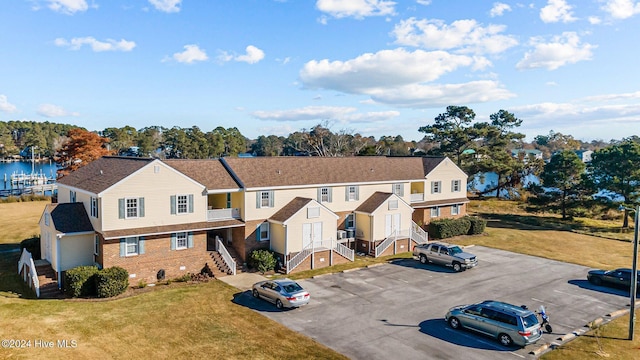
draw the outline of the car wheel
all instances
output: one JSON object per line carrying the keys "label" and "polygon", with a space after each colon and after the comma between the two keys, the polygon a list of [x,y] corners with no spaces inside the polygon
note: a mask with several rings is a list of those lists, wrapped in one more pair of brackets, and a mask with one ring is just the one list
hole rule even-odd
{"label": "car wheel", "polygon": [[498,338],[501,344],[508,347],[512,345],[513,343],[513,341],[509,335],[502,333],[500,334],[499,334]]}
{"label": "car wheel", "polygon": [[427,264],[428,262],[428,261],[427,257],[423,254],[421,254],[420,257],[420,262],[423,264]]}
{"label": "car wheel", "polygon": [[451,317],[448,322],[451,328],[455,329],[459,329],[461,325],[460,324],[460,320],[455,317]]}
{"label": "car wheel", "polygon": [[283,307],[283,302],[282,304],[281,300],[277,299],[279,300],[276,300],[276,306],[278,309],[282,309]]}
{"label": "car wheel", "polygon": [[602,279],[598,277],[592,277],[590,280],[592,284],[596,285],[597,286],[598,286],[602,284]]}
{"label": "car wheel", "polygon": [[253,289],[252,293],[253,297],[258,298],[260,297],[259,292],[258,293],[257,289]]}
{"label": "car wheel", "polygon": [[459,272],[463,270],[463,269],[460,263],[456,262],[454,262],[452,266],[453,266],[453,270],[457,272]]}

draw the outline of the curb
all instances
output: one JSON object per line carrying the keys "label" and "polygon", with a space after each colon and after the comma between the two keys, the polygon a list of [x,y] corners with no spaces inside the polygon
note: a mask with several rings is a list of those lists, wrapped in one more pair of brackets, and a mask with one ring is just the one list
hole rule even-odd
{"label": "curb", "polygon": [[366,265],[366,268],[371,268],[381,266],[387,264],[385,263],[376,263],[378,264],[374,264]]}
{"label": "curb", "polygon": [[610,313],[605,316],[610,317],[617,317],[621,315],[629,312],[631,310],[627,309],[622,309]]}
{"label": "curb", "polygon": [[547,343],[529,352],[529,354],[536,356],[547,350],[552,345],[548,343]]}
{"label": "curb", "polygon": [[348,269],[340,271],[343,273],[353,272],[354,271],[362,269],[360,268],[351,268],[353,269]]}
{"label": "curb", "polygon": [[317,275],[310,277],[313,279],[315,279],[324,277],[329,276],[335,274],[333,273],[326,273],[324,274]]}

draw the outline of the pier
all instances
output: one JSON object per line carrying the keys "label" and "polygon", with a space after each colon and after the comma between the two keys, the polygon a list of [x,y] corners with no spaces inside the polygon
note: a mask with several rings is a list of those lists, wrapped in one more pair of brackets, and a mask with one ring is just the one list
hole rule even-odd
{"label": "pier", "polygon": [[36,195],[54,195],[57,191],[57,184],[51,183],[52,184],[47,184],[28,186],[19,188],[5,189],[0,189],[0,197],[18,196],[35,194]]}

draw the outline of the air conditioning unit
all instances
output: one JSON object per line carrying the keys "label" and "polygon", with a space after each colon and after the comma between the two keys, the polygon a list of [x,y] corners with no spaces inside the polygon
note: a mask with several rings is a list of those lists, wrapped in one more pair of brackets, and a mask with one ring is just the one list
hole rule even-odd
{"label": "air conditioning unit", "polygon": [[347,229],[347,237],[350,238],[354,238],[355,229]]}
{"label": "air conditioning unit", "polygon": [[345,239],[347,235],[347,232],[344,230],[338,230],[337,233],[337,238],[338,240]]}

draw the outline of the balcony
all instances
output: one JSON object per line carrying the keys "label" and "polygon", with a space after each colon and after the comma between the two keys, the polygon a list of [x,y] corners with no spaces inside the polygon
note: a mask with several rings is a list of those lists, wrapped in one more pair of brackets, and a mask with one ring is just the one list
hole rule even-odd
{"label": "balcony", "polygon": [[207,221],[216,221],[234,219],[240,219],[240,210],[237,208],[227,208],[225,209],[213,209],[207,210]]}
{"label": "balcony", "polygon": [[412,193],[410,199],[411,203],[417,202],[421,202],[424,201],[424,193]]}

